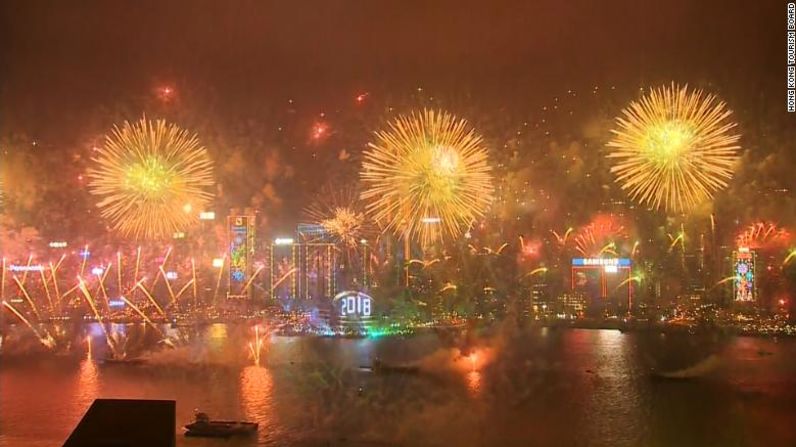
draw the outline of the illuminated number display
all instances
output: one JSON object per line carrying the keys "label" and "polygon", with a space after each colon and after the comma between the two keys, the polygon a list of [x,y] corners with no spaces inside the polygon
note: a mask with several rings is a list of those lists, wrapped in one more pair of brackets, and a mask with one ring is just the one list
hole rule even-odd
{"label": "illuminated number display", "polygon": [[335,297],[335,301],[339,302],[340,316],[343,317],[370,317],[372,313],[372,298],[365,294],[357,292],[343,292]]}

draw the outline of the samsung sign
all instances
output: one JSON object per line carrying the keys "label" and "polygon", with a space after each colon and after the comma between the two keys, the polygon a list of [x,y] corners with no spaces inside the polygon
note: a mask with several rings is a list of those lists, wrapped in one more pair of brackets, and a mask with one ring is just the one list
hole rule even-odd
{"label": "samsung sign", "polygon": [[631,260],[628,258],[572,258],[572,266],[604,266],[625,267],[629,267],[631,264]]}

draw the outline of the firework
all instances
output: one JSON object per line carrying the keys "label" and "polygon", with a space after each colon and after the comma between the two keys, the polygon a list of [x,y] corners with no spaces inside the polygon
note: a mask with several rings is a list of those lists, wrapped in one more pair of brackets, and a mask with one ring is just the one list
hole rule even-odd
{"label": "firework", "polygon": [[264,330],[262,334],[261,334],[259,326],[254,326],[254,340],[248,343],[248,346],[251,359],[254,361],[255,366],[260,366],[261,362],[262,354],[264,350],[265,345],[266,337],[270,336],[270,332],[266,327]]}
{"label": "firework", "polygon": [[775,224],[767,222],[758,222],[748,226],[735,238],[735,242],[738,247],[745,247],[757,250],[779,249],[787,247],[790,242],[790,233],[783,228],[779,227]]}
{"label": "firework", "polygon": [[796,249],[791,249],[784,259],[782,263],[782,266],[785,266],[791,260],[795,258],[796,258]]}
{"label": "firework", "polygon": [[575,230],[571,227],[569,227],[564,233],[563,231],[563,235],[559,235],[555,230],[551,230],[551,232],[554,236],[557,242],[560,246],[566,246],[568,241],[568,239],[569,235]]}
{"label": "firework", "polygon": [[635,200],[654,209],[664,209],[668,212],[685,212],[710,199],[715,192],[725,187],[732,176],[737,159],[739,135],[732,132],[736,125],[728,119],[731,113],[715,96],[673,85],[651,90],[647,95],[629,105],[617,120],[617,129],[613,129],[614,138],[606,145],[613,150],[606,156],[614,161],[611,171],[622,188]]}
{"label": "firework", "polygon": [[598,215],[593,218],[591,223],[578,230],[574,238],[575,248],[581,255],[588,257],[599,257],[603,255],[617,256],[617,248],[616,243],[627,238],[627,234],[624,226],[616,219],[609,215]]}
{"label": "firework", "polygon": [[366,215],[358,194],[353,188],[334,189],[330,188],[324,188],[319,195],[319,199],[305,210],[305,215],[312,223],[320,226],[335,240],[348,248],[356,248],[362,240],[373,236],[375,232],[373,227]]}
{"label": "firework", "polygon": [[736,237],[736,243],[738,247],[746,247],[752,249],[760,250],[780,248],[786,247],[790,241],[790,235],[788,231],[772,223],[761,222],[750,225]]}
{"label": "firework", "polygon": [[115,127],[110,135],[106,137],[105,145],[94,159],[95,166],[88,171],[90,192],[99,197],[98,206],[101,210],[102,216],[110,221],[113,228],[124,236],[152,239],[171,237],[175,231],[183,230],[197,220],[197,212],[205,207],[213,195],[206,190],[214,185],[212,163],[205,148],[201,146],[196,136],[162,120],[153,122],[143,119],[137,123],[125,122],[121,128]]}
{"label": "firework", "polygon": [[425,244],[435,241],[441,236],[456,237],[469,227],[474,220],[482,216],[491,202],[493,191],[491,170],[482,140],[466,122],[444,112],[425,110],[396,118],[389,125],[388,130],[376,132],[376,142],[369,144],[370,150],[365,153],[361,177],[366,189],[361,196],[367,203],[366,208],[369,214],[388,231],[392,231],[408,239],[416,239]]}

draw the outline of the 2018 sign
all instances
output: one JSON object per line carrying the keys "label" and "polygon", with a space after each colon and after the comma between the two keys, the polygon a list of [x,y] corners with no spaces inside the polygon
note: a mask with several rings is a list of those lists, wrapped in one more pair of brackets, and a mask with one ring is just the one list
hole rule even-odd
{"label": "2018 sign", "polygon": [[339,317],[370,317],[372,313],[372,297],[360,292],[346,291],[335,296],[334,301],[335,304],[339,303]]}

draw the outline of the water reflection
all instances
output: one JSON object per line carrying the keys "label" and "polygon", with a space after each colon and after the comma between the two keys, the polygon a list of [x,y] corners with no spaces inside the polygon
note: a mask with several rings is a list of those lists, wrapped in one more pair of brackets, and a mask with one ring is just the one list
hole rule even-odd
{"label": "water reflection", "polygon": [[[594,367],[584,372],[591,377],[589,398],[587,402],[585,414],[590,435],[595,439],[623,439],[627,442],[635,443],[639,441],[638,434],[644,432],[642,419],[646,410],[643,404],[644,394],[638,388],[641,377],[638,362],[634,362],[633,351],[628,337],[616,330],[587,331],[593,341],[590,343],[594,357]],[[632,432],[635,437],[626,437]],[[628,427],[627,431],[619,427]]]}
{"label": "water reflection", "polygon": [[[268,368],[252,366],[243,349],[253,336],[249,325],[195,327],[188,346],[167,347],[147,338],[147,350],[159,352],[142,365],[105,365],[63,356],[0,359],[0,410],[3,435],[16,441],[13,445],[60,445],[96,396],[177,399],[178,423],[188,421],[194,408],[206,409],[213,417],[259,421],[261,428],[258,441],[265,445],[366,445],[365,440],[388,445],[438,445],[440,439],[462,446],[507,445],[540,445],[796,445],[796,428],[787,422],[796,416],[796,344],[793,340],[719,339],[717,343],[726,367],[713,378],[685,383],[653,381],[647,373],[651,356],[663,369],[686,365],[717,350],[705,340],[669,335],[588,330],[532,330],[496,344],[487,339],[465,354],[446,346],[434,335],[378,340],[354,340],[272,337],[263,359]],[[422,366],[418,374],[377,374],[357,368],[378,355],[392,364]],[[108,349],[101,338],[92,339],[92,357],[105,358]],[[177,445],[211,445],[199,440],[177,437]],[[720,431],[703,430],[721,423],[728,425]],[[750,442],[743,433],[754,433],[758,442]],[[78,337],[85,337],[86,327],[79,327]]]}
{"label": "water reflection", "polygon": [[241,372],[240,377],[241,397],[243,409],[246,416],[249,420],[255,420],[261,423],[261,427],[269,425],[268,421],[271,419],[273,407],[273,378],[271,373],[268,369],[258,366],[246,366]]}
{"label": "water reflection", "polygon": [[79,408],[86,409],[99,394],[99,377],[96,364],[89,358],[81,361],[78,372],[76,388],[76,392],[74,398],[75,405]]}
{"label": "water reflection", "polygon": [[466,374],[466,381],[468,390],[473,396],[477,396],[481,394],[482,378],[482,373],[478,371],[471,371]]}

